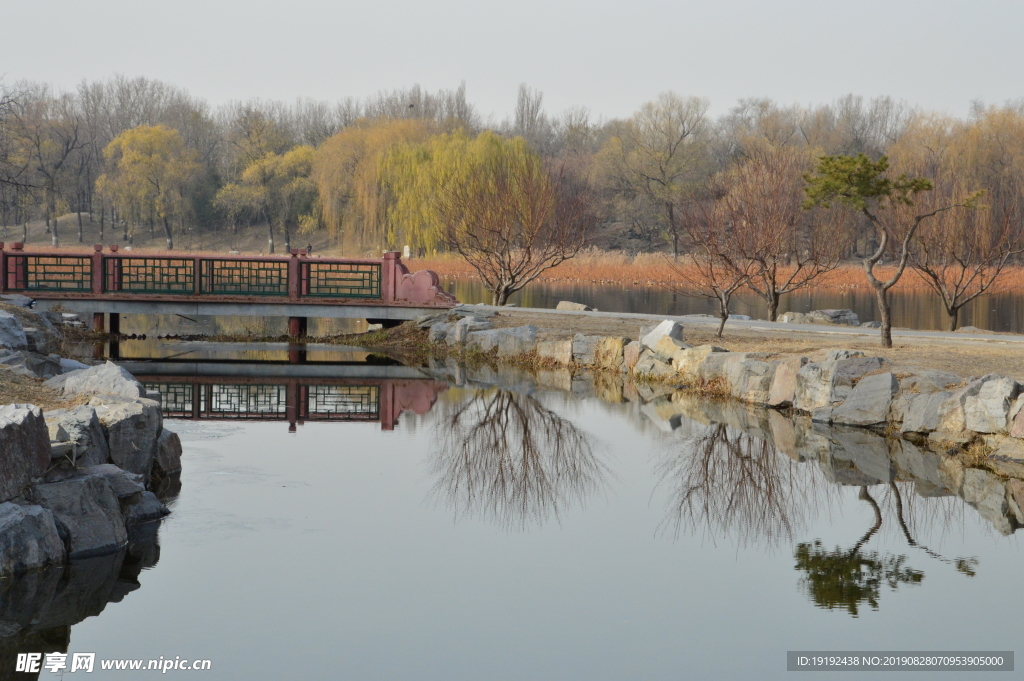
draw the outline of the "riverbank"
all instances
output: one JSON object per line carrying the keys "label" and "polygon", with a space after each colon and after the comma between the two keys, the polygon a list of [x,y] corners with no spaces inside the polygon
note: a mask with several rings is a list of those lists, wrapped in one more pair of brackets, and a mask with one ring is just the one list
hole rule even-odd
{"label": "riverbank", "polygon": [[179,485],[181,446],[176,434],[164,428],[159,394],[150,393],[130,374],[112,363],[89,365],[50,352],[62,345],[62,316],[6,305],[0,312],[0,579],[52,568],[62,568],[78,560],[130,551],[130,537],[139,526],[169,514],[164,502],[175,496]]}
{"label": "riverbank", "polygon": [[[466,381],[473,366],[494,365],[489,376],[499,376],[502,366],[531,369],[537,382],[574,393],[586,389],[607,391],[613,399],[652,404],[667,395],[671,403],[689,403],[683,414],[714,398],[760,410],[758,430],[767,430],[780,450],[799,457],[801,447],[826,447],[825,457],[836,448],[849,458],[870,439],[880,452],[911,446],[918,455],[931,457],[940,488],[975,505],[1003,534],[1024,525],[1024,386],[1009,373],[1022,369],[1009,361],[1024,348],[1024,336],[958,337],[952,334],[909,332],[892,350],[879,351],[877,335],[866,329],[799,325],[739,322],[740,330],[722,340],[711,338],[715,325],[708,317],[656,321],[657,317],[576,311],[571,312],[462,306],[451,311],[426,316],[393,332],[406,345],[417,328],[422,346],[433,355],[427,364],[457,384]],[[772,425],[771,413],[782,416],[783,425]],[[661,390],[642,389],[644,385],[662,386]]]}

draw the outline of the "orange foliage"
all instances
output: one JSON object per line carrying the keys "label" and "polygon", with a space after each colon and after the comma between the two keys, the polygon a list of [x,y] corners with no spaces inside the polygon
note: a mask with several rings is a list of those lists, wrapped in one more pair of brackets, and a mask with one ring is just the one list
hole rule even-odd
{"label": "orange foliage", "polygon": [[[671,257],[664,254],[639,254],[632,256],[618,252],[592,249],[542,274],[538,280],[587,283],[665,286],[678,285],[680,280],[670,263]],[[872,290],[866,281],[863,269],[858,261],[850,261],[815,280],[815,289],[846,290]],[[442,276],[454,279],[476,277],[475,270],[455,255],[446,255],[413,259],[405,263],[411,270],[430,269]],[[1024,268],[1016,267],[1005,270],[992,292],[1024,289]],[[930,290],[925,280],[916,272],[908,268],[894,290]],[[876,268],[877,277],[884,278],[890,277],[894,268],[882,265]]]}

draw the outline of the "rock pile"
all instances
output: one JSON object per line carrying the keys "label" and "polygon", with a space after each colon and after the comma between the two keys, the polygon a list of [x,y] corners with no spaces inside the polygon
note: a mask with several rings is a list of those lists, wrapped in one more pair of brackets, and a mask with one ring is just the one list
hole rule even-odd
{"label": "rock pile", "polygon": [[[25,573],[76,559],[116,552],[123,548],[134,525],[169,513],[151,489],[181,472],[181,447],[177,435],[163,428],[160,403],[148,398],[144,387],[123,369],[111,363],[90,367],[51,355],[43,358],[55,371],[46,383],[68,395],[92,395],[87,405],[42,412],[38,406],[23,404],[0,406],[0,576]],[[0,339],[14,352],[35,353],[28,341],[36,327],[26,327],[18,316],[0,311]],[[45,342],[49,333],[39,332]]]}

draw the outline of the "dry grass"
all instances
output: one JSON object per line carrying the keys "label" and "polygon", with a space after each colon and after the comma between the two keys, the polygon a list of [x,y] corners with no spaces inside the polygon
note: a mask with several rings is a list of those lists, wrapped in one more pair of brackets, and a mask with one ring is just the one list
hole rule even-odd
{"label": "dry grass", "polygon": [[[684,277],[680,275],[680,268],[685,275],[686,264],[672,262],[670,257],[663,254],[638,254],[633,256],[620,252],[591,249],[573,259],[545,272],[538,279],[542,281],[551,281],[604,284],[617,284],[676,287]],[[815,289],[840,290],[870,290],[860,262],[849,262],[815,280]],[[430,269],[445,277],[454,279],[478,277],[475,270],[459,257],[450,254],[407,261],[411,269]],[[994,292],[1024,288],[1024,268],[1011,268],[1006,270]],[[909,270],[894,289],[903,291],[930,290],[926,281],[915,271]],[[893,274],[895,267],[881,266],[875,270],[879,279],[886,279]]]}
{"label": "dry grass", "polygon": [[85,395],[74,396],[70,399],[65,399],[59,391],[46,386],[40,381],[22,376],[6,370],[0,370],[0,405],[13,404],[33,404],[44,410],[63,409],[85,404],[92,397]]}
{"label": "dry grass", "polygon": [[975,440],[957,454],[966,467],[971,468],[988,468],[988,461],[990,456],[994,451],[992,447],[981,440]]}

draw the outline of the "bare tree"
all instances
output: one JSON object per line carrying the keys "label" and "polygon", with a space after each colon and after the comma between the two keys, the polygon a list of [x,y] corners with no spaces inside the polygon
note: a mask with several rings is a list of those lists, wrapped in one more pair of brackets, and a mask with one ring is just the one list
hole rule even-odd
{"label": "bare tree", "polygon": [[487,175],[477,174],[468,181],[451,183],[439,190],[437,210],[442,220],[441,240],[451,250],[460,254],[479,274],[485,285],[492,293],[494,305],[506,305],[510,295],[520,290],[546,270],[576,256],[587,244],[596,220],[590,186],[563,169],[552,173],[540,167],[527,155],[512,153],[502,163],[491,165]]}
{"label": "bare tree", "polygon": [[781,296],[811,286],[821,276],[838,266],[845,250],[848,232],[843,211],[821,208],[811,211],[803,211],[802,176],[809,166],[807,152],[792,148],[747,144],[748,159],[723,174],[725,193],[720,202],[735,237],[732,241],[741,262],[753,261],[754,267],[745,285],[766,301],[769,321],[776,321]]}

